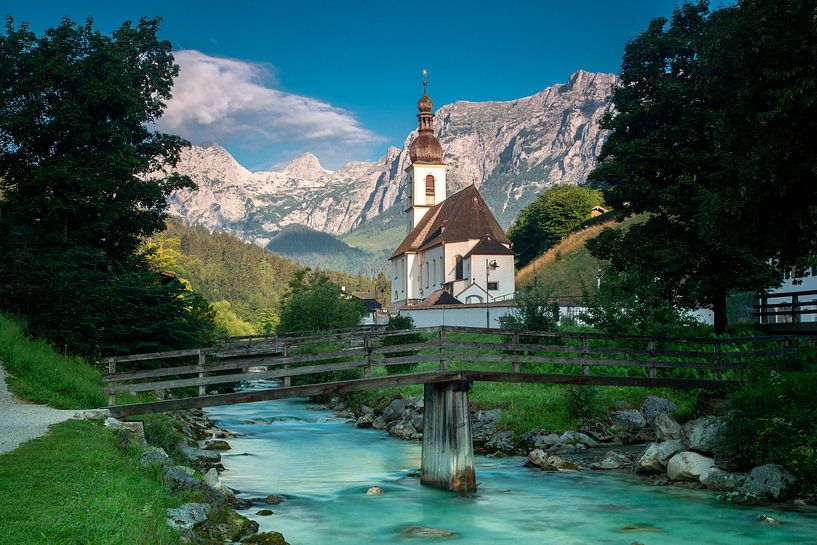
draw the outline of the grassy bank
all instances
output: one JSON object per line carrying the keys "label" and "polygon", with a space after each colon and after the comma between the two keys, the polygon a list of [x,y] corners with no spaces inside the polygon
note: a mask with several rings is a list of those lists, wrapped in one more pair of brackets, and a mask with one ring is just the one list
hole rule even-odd
{"label": "grassy bank", "polygon": [[178,543],[178,535],[165,524],[164,508],[177,506],[181,501],[171,497],[156,473],[150,473],[139,469],[138,452],[117,448],[115,435],[98,425],[82,421],[69,421],[54,426],[46,436],[27,442],[14,451],[0,456],[0,544],[17,545],[132,545],[136,544],[159,545]]}
{"label": "grassy bank", "polygon": [[44,341],[30,339],[25,336],[22,323],[0,314],[0,359],[9,375],[7,381],[9,389],[18,396],[24,399],[62,409],[96,408],[106,406],[106,399],[102,392],[101,372],[84,359],[60,354]]}

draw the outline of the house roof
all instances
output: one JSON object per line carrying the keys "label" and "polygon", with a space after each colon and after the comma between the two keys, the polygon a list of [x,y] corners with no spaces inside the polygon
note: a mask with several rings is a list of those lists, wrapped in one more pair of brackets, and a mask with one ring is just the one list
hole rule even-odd
{"label": "house roof", "polygon": [[433,292],[420,303],[413,308],[422,308],[440,305],[462,304],[460,301],[443,289],[438,289]]}
{"label": "house roof", "polygon": [[504,245],[495,239],[490,235],[486,235],[462,258],[466,259],[472,255],[514,255],[514,252]]}
{"label": "house roof", "polygon": [[473,184],[450,196],[427,211],[420,221],[397,248],[389,259],[393,259],[408,252],[414,252],[427,249],[442,243],[479,239],[488,235],[500,243],[510,244],[510,240],[496,220],[486,203]]}

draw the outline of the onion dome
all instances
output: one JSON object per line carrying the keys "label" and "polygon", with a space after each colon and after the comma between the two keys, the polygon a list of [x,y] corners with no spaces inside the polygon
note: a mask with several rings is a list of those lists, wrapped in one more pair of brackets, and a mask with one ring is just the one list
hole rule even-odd
{"label": "onion dome", "polygon": [[414,139],[410,145],[409,150],[410,159],[412,163],[425,163],[442,164],[442,146],[433,133],[433,103],[427,94],[427,78],[423,80],[424,89],[424,93],[418,102],[418,136]]}

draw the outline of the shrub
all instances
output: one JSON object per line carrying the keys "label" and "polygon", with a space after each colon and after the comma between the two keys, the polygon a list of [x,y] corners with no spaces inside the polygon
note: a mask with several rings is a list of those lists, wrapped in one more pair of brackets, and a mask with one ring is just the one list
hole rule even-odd
{"label": "shrub", "polygon": [[587,418],[595,416],[599,413],[600,406],[598,397],[599,391],[598,387],[592,386],[567,385],[564,390],[566,406],[570,414],[576,418]]}
{"label": "shrub", "polygon": [[[423,334],[417,333],[405,333],[407,334],[388,337],[383,337],[383,346],[389,346],[401,345],[424,342],[425,338]],[[389,332],[411,329],[415,328],[414,327],[413,319],[408,316],[396,316],[391,318],[385,329]],[[417,367],[419,363],[405,363],[387,366],[385,367],[387,374],[399,374],[413,372]],[[418,350],[410,350],[408,351],[388,352],[383,355],[387,358],[405,357],[417,354]]]}
{"label": "shrub", "polygon": [[817,419],[817,400],[814,395],[817,385],[817,372],[792,372],[766,368],[762,370],[756,369],[749,381],[729,397],[722,445],[715,454],[720,462],[734,469],[748,469],[754,466],[773,463],[785,466],[798,476],[805,488],[813,493],[817,490],[817,428],[814,424]]}

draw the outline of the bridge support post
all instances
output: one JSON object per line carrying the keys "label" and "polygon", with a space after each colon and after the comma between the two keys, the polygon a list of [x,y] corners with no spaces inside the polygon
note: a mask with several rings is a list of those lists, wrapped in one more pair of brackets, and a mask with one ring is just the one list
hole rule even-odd
{"label": "bridge support post", "polygon": [[468,393],[472,383],[464,381],[425,384],[424,397],[424,414],[421,471],[421,483],[439,488],[462,493],[475,492],[476,488],[471,431],[468,403]]}

